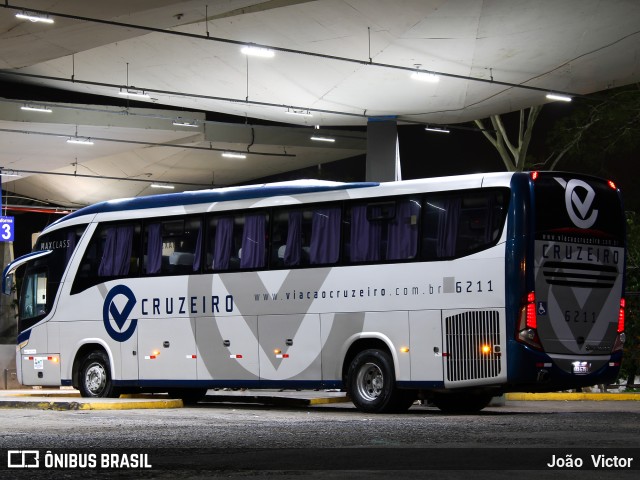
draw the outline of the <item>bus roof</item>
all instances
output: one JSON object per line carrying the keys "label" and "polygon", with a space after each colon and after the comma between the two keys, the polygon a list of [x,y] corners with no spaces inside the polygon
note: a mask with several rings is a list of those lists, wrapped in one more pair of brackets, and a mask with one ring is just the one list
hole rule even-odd
{"label": "bus roof", "polygon": [[82,208],[58,220],[52,225],[78,217],[100,213],[146,209],[187,205],[191,205],[268,197],[293,195],[379,186],[378,182],[353,182],[349,183],[315,180],[297,180],[293,181],[265,184],[233,187],[146,196],[105,201]]}

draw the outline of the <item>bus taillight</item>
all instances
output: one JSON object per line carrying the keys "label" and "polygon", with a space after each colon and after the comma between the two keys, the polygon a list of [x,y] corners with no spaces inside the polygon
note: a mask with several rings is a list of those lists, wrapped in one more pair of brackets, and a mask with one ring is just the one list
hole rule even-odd
{"label": "bus taillight", "polygon": [[620,333],[624,332],[625,328],[625,307],[626,303],[624,298],[621,298],[620,303],[617,332],[620,334]]}
{"label": "bus taillight", "polygon": [[617,190],[617,186],[616,185],[612,180],[608,180],[608,182],[607,182],[610,188],[614,189],[612,190]]}
{"label": "bus taillight", "polygon": [[517,336],[518,340],[531,346],[538,349],[542,348],[537,331],[537,320],[535,300],[535,292],[531,292],[527,294],[526,302],[521,309]]}
{"label": "bus taillight", "polygon": [[624,298],[621,298],[618,319],[617,332],[617,336],[614,345],[612,352],[622,351],[626,338],[626,336],[624,332],[625,328],[625,310],[626,302]]}

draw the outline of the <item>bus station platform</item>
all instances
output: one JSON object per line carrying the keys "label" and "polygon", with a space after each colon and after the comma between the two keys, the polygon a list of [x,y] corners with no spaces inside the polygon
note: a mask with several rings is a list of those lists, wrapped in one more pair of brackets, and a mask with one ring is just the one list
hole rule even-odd
{"label": "bus station platform", "polygon": [[[70,388],[36,388],[32,389],[0,390],[0,409],[80,410],[114,410],[182,408],[184,404],[181,399],[174,399],[165,394],[145,394],[123,395],[119,398],[106,398],[94,399],[81,397],[78,391]],[[333,391],[259,390],[209,390],[207,394],[199,403],[204,404],[248,404],[292,408],[298,408],[350,402],[345,393]],[[511,401],[640,401],[640,393],[578,393],[557,392],[553,393],[509,393],[489,406],[499,406]]]}

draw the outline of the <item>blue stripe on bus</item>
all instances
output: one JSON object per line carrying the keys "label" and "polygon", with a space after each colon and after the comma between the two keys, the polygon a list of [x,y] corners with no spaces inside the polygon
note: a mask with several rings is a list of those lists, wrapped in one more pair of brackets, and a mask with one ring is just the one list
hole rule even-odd
{"label": "blue stripe on bus", "polygon": [[378,182],[352,182],[354,183],[303,185],[265,185],[227,189],[217,189],[155,195],[102,202],[85,207],[58,220],[66,220],[85,215],[101,213],[189,205],[260,198],[265,197],[285,196],[370,187],[379,186]]}
{"label": "blue stripe on bus", "polygon": [[16,344],[19,345],[24,342],[29,340],[30,339],[31,329],[28,330],[23,332],[22,332],[18,335]]}

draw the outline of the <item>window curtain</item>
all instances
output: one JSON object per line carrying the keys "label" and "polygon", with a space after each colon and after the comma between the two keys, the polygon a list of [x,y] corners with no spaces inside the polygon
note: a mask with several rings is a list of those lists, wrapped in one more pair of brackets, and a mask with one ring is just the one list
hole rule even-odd
{"label": "window curtain", "polygon": [[284,264],[288,266],[300,265],[302,246],[302,211],[293,211],[289,213],[286,246],[284,257]]}
{"label": "window curtain", "polygon": [[458,229],[462,199],[460,198],[448,198],[442,202],[443,210],[439,212],[438,227],[438,237],[436,254],[438,258],[455,257]]}
{"label": "window curtain", "polygon": [[216,270],[228,270],[232,246],[234,221],[232,217],[226,217],[218,219],[215,236],[214,258],[212,267]]}
{"label": "window curtain", "polygon": [[265,214],[259,214],[257,215],[246,215],[242,241],[242,255],[240,261],[240,268],[259,268],[265,265]]}
{"label": "window curtain", "polygon": [[309,255],[311,264],[324,264],[337,262],[339,257],[341,212],[339,207],[334,207],[317,210],[313,212],[312,223],[312,229]]}
{"label": "window curtain", "polygon": [[160,223],[149,224],[147,228],[147,247],[146,270],[146,274],[155,274],[161,272],[162,256],[162,224]]}
{"label": "window curtain", "polygon": [[112,227],[107,230],[106,239],[103,254],[98,271],[98,276],[112,276],[127,275],[129,272],[132,250],[133,234],[134,229],[133,226],[124,226],[120,227]]}
{"label": "window curtain", "polygon": [[202,245],[203,229],[201,224],[198,228],[198,232],[196,242],[194,256],[192,266],[192,270],[195,272],[199,270],[201,261],[202,253]]}
{"label": "window curtain", "polygon": [[396,213],[395,217],[389,224],[387,250],[386,254],[388,260],[397,260],[414,258],[417,252],[418,236],[418,231],[417,218],[419,218],[420,208],[420,204],[416,201],[402,201],[396,207]]}
{"label": "window curtain", "polygon": [[374,261],[379,260],[381,239],[382,226],[380,222],[370,222],[367,218],[367,205],[358,205],[351,208],[351,233],[350,258],[352,262]]}

